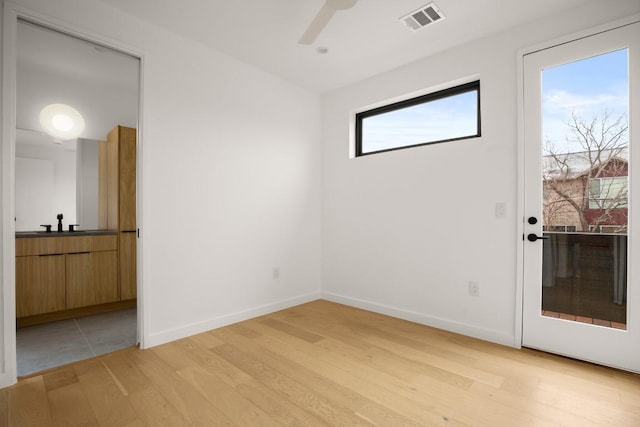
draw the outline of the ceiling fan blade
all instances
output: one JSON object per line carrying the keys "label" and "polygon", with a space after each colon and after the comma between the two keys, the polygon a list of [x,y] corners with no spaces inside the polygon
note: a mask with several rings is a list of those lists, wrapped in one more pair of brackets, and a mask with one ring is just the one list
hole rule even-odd
{"label": "ceiling fan blade", "polygon": [[313,20],[305,32],[299,40],[299,44],[309,45],[312,44],[328,23],[336,12],[334,8],[325,3]]}

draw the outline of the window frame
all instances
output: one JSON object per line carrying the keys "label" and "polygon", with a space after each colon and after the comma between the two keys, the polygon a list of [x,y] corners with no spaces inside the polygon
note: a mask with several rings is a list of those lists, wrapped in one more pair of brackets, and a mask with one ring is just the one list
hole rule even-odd
{"label": "window frame", "polygon": [[[480,80],[475,80],[470,82],[400,101],[363,111],[355,114],[355,157],[360,157],[380,153],[399,150],[409,148],[468,139],[481,137],[481,99]],[[375,116],[423,104],[458,95],[464,94],[471,92],[477,92],[476,121],[476,133],[472,135],[406,145],[379,150],[363,152],[362,131],[363,133],[362,123],[364,119]]]}

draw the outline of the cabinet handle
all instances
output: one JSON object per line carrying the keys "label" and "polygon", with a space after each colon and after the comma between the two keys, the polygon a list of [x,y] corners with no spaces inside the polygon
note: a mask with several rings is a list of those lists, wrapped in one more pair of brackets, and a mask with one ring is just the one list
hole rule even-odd
{"label": "cabinet handle", "polygon": [[49,256],[61,256],[65,254],[62,253],[55,253],[51,254],[39,254],[38,256],[44,257]]}
{"label": "cabinet handle", "polygon": [[92,252],[88,251],[84,251],[82,252],[69,252],[68,255],[83,254],[89,254]]}

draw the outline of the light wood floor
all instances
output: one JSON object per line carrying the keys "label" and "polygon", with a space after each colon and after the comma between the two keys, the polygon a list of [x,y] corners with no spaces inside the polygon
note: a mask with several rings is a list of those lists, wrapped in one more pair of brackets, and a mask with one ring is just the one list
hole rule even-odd
{"label": "light wood floor", "polygon": [[579,426],[640,426],[640,376],[529,350],[520,351],[329,302],[317,301],[147,350],[130,349],[58,369],[20,381],[17,385],[0,391],[0,420],[3,426],[177,426],[186,425],[203,426],[226,425],[240,426],[313,425],[348,426]]}

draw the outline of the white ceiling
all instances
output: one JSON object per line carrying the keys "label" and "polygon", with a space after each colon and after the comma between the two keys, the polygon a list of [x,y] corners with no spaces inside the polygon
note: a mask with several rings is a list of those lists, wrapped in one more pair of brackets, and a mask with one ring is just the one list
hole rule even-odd
{"label": "white ceiling", "polygon": [[[359,0],[353,8],[337,12],[312,46],[297,44],[300,37],[323,5],[323,0],[99,0],[142,19],[247,62],[309,89],[320,93],[350,84],[481,36],[496,32],[586,3],[592,0],[538,0],[534,2],[519,0],[435,0],[446,19],[416,32],[407,29],[398,19],[426,4],[429,0]],[[40,110],[49,103],[66,103],[77,109],[85,118],[86,127],[81,139],[104,139],[107,132],[116,124],[137,127],[138,65],[137,59],[58,33],[29,24],[20,24],[18,31],[17,127],[28,132],[40,132],[38,117]],[[320,46],[328,47],[329,52],[323,56],[315,51]],[[42,142],[42,138],[35,135],[32,143]],[[20,132],[21,140],[27,137],[28,133]]]}
{"label": "white ceiling", "polygon": [[[361,0],[351,9],[338,11],[312,46],[298,45],[298,40],[323,4],[325,0],[99,0],[149,22],[228,54],[312,90],[322,93],[369,77],[476,38],[523,24],[560,11],[576,7],[591,0],[434,0],[447,19],[415,32],[409,31],[398,19],[426,4],[431,0]],[[317,46],[326,46],[330,51],[322,56],[316,52]]]}

